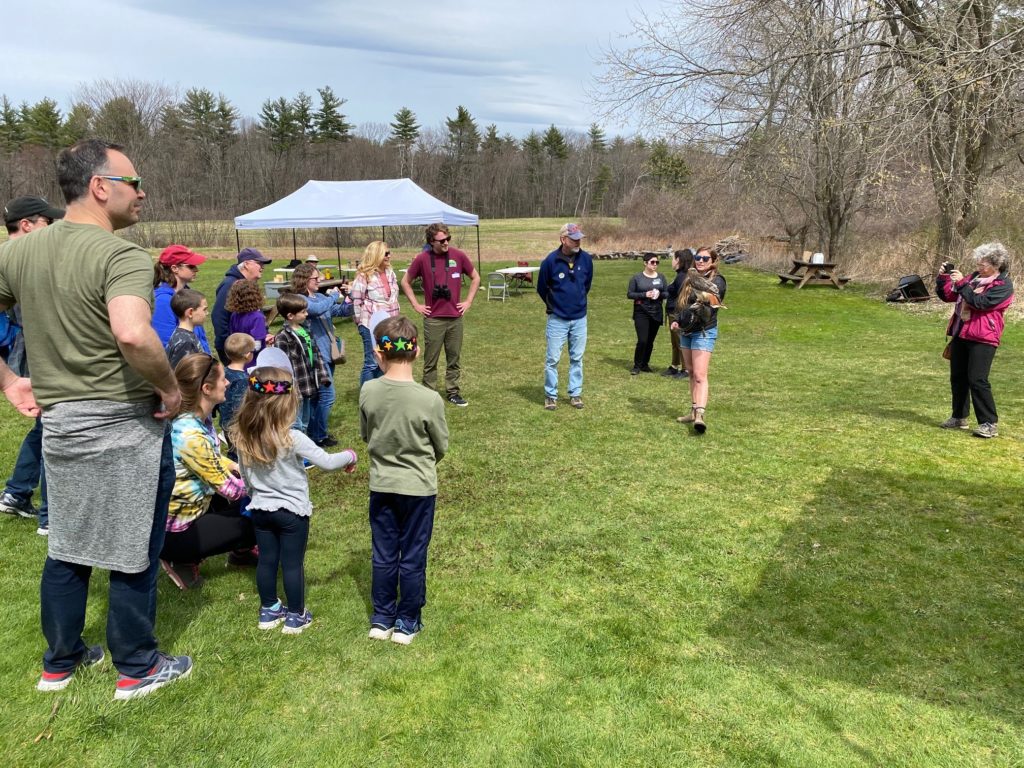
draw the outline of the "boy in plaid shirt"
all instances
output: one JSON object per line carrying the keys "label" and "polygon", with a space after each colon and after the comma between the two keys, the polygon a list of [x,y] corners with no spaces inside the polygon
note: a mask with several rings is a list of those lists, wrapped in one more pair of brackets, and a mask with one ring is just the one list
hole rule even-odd
{"label": "boy in plaid shirt", "polygon": [[301,398],[297,421],[297,427],[305,434],[309,423],[313,405],[318,395],[319,387],[330,379],[330,373],[309,333],[302,325],[308,314],[308,305],[305,298],[298,294],[286,293],[279,296],[276,302],[277,311],[285,320],[284,328],[275,336],[274,345],[287,355],[292,366],[294,374],[294,381]]}

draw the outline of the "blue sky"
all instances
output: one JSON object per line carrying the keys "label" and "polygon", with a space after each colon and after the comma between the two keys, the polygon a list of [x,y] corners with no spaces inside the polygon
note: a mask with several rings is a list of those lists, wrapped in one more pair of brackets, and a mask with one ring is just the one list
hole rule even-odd
{"label": "blue sky", "polygon": [[[620,36],[631,29],[630,18],[642,10],[657,15],[664,0],[591,0],[587,3],[534,0],[500,3],[441,0],[437,2],[272,2],[253,0],[38,0],[9,22],[0,54],[4,93],[16,103],[54,97],[66,111],[79,85],[107,77],[153,81],[184,90],[196,86],[225,94],[244,116],[255,117],[264,100],[306,91],[317,100],[316,89],[328,84],[347,101],[343,109],[352,124],[389,123],[399,107],[410,107],[423,127],[439,127],[460,103],[468,108],[481,127],[491,123],[516,136],[554,124],[561,128],[583,130],[599,117],[588,98],[602,48],[626,45]],[[603,122],[609,135],[632,132],[632,128]]]}

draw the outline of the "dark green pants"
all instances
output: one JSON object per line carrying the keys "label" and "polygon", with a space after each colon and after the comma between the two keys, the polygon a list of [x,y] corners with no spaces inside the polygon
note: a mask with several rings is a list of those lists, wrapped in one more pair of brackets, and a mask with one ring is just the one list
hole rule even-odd
{"label": "dark green pants", "polygon": [[437,318],[425,317],[423,321],[424,345],[423,385],[436,390],[437,378],[437,368],[441,352],[443,347],[446,360],[445,385],[447,397],[461,393],[459,387],[461,374],[460,357],[463,335],[462,317],[454,318]]}

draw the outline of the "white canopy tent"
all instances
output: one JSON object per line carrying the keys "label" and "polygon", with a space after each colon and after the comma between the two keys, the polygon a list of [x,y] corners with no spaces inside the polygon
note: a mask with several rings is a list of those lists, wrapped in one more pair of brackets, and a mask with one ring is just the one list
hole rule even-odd
{"label": "white canopy tent", "polygon": [[409,179],[353,181],[309,181],[298,190],[266,207],[235,218],[236,241],[241,249],[238,229],[293,229],[293,251],[295,247],[294,230],[300,228],[346,228],[370,226],[381,226],[383,240],[385,226],[426,225],[436,222],[477,227],[478,270],[480,263],[479,219],[477,215],[459,210],[430,195]]}

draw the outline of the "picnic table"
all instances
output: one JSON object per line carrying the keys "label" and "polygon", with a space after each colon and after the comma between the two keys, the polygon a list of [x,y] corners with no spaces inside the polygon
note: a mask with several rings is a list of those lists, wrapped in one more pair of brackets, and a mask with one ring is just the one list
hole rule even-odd
{"label": "picnic table", "polygon": [[777,272],[781,284],[792,281],[798,290],[808,284],[825,284],[832,285],[838,289],[842,289],[849,278],[845,277],[840,277],[836,274],[837,264],[833,262],[816,262],[808,260],[793,258],[792,267],[789,272]]}

